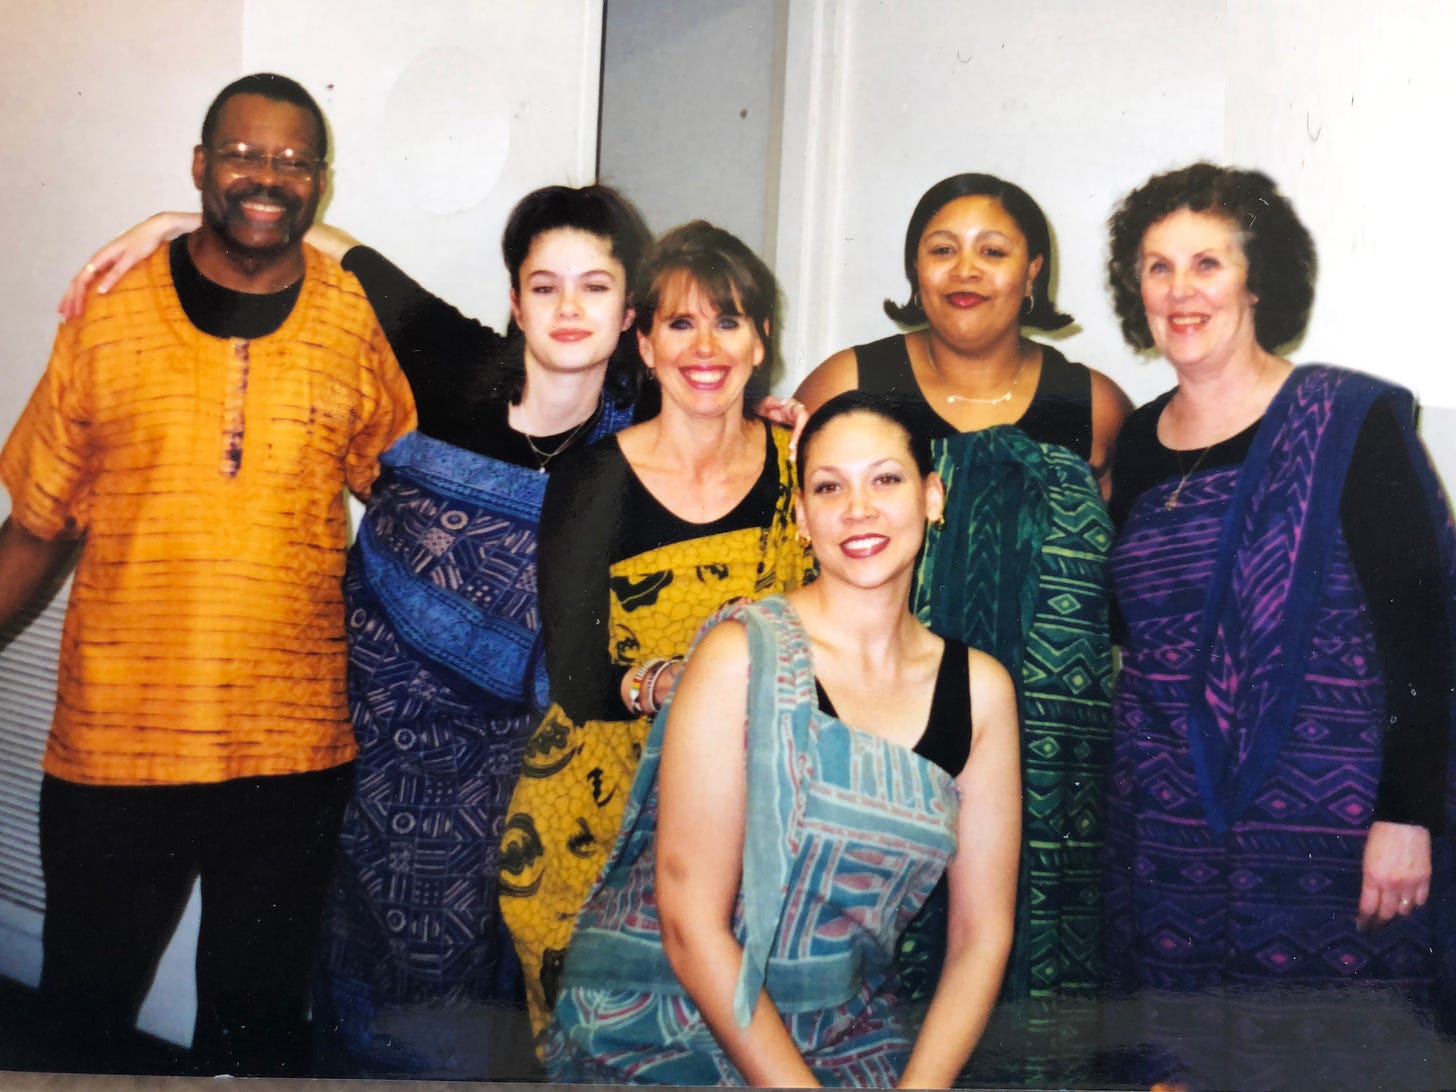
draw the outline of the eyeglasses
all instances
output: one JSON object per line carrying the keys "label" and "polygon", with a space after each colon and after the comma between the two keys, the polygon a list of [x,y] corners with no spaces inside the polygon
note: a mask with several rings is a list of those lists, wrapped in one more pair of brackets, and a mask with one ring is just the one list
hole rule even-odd
{"label": "eyeglasses", "polygon": [[239,143],[208,149],[220,165],[238,175],[256,176],[264,172],[271,163],[273,172],[284,178],[294,181],[312,180],[322,165],[320,160],[288,149],[273,154],[245,143]]}

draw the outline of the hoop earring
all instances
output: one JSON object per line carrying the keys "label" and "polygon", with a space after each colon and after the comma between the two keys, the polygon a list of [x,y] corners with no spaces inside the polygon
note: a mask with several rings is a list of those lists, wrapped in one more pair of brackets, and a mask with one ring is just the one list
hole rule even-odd
{"label": "hoop earring", "polygon": [[912,291],[911,302],[912,307],[918,310],[922,310],[922,307],[918,287]]}
{"label": "hoop earring", "polygon": [[1024,309],[1027,315],[1029,315],[1034,312],[1036,304],[1034,294],[1034,289],[1028,291],[1026,296]]}

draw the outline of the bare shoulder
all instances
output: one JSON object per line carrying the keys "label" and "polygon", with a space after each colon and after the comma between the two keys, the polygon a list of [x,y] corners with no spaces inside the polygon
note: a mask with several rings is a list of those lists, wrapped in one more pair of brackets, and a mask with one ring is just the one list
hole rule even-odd
{"label": "bare shoulder", "polygon": [[858,364],[856,352],[852,347],[835,352],[814,369],[800,384],[794,396],[812,412],[837,394],[859,387]]}
{"label": "bare shoulder", "polygon": [[1010,720],[1014,725],[1016,706],[1015,686],[1007,670],[994,656],[971,647],[968,651],[969,684],[973,720],[978,730],[986,723]]}
{"label": "bare shoulder", "polygon": [[[738,621],[729,620],[719,623],[703,637],[689,657],[685,669],[674,690],[664,742],[665,754],[677,755],[712,753],[721,757],[730,753],[734,745],[741,746],[745,729],[742,718],[746,709],[749,681],[749,643],[746,627]],[[725,730],[729,719],[735,719],[742,730],[735,732]],[[737,718],[727,718],[724,713],[735,708],[739,711]]]}
{"label": "bare shoulder", "polygon": [[716,624],[699,642],[688,659],[686,672],[701,679],[720,681],[732,678],[737,671],[744,679],[749,665],[749,643],[746,625],[734,618]]}
{"label": "bare shoulder", "polygon": [[1100,371],[1089,368],[1091,383],[1092,410],[1094,429],[1098,434],[1110,430],[1111,435],[1115,435],[1122,422],[1133,409],[1132,402],[1118,384]]}
{"label": "bare shoulder", "polygon": [[1110,469],[1115,452],[1116,440],[1124,422],[1133,409],[1131,401],[1116,383],[1101,372],[1089,368],[1091,379],[1092,448],[1090,461],[1094,475],[1099,481],[1104,498],[1108,496],[1110,485]]}
{"label": "bare shoulder", "polygon": [[1014,688],[1009,674],[1003,665],[992,655],[975,648],[967,648],[970,684],[973,694],[979,686],[989,689]]}

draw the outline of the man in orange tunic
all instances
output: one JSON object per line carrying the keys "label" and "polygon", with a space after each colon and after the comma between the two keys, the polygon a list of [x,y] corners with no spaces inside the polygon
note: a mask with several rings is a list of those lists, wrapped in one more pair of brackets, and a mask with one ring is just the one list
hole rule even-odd
{"label": "man in orange tunic", "polygon": [[0,626],[22,608],[79,539],[80,553],[63,634],[56,710],[44,759],[40,841],[47,893],[41,995],[64,1042],[103,1067],[134,1020],[195,874],[202,882],[194,1055],[204,1072],[295,1073],[306,1054],[307,989],[324,892],[355,753],[346,699],[342,576],[347,529],[344,489],[367,493],[381,451],[415,423],[410,392],[357,280],[301,241],[326,187],[327,132],[317,103],[291,79],[260,73],[224,88],[207,114],[191,168],[203,208],[203,226],[137,267],[58,333],[49,365],[0,456],[13,511],[0,532]]}

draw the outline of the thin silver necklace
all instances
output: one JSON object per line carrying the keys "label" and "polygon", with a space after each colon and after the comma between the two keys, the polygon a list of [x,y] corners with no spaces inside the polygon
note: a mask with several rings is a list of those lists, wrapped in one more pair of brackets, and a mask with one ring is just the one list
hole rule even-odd
{"label": "thin silver necklace", "polygon": [[[1020,362],[1007,390],[1003,394],[989,398],[985,398],[951,394],[945,396],[947,404],[963,403],[992,406],[1008,402],[1012,397],[1025,367],[1025,359]],[[927,354],[933,370],[939,375],[939,368],[934,354],[933,341],[927,334],[926,340]]]}
{"label": "thin silver necklace", "polygon": [[544,474],[550,461],[567,449],[587,426],[594,422],[601,413],[603,405],[603,396],[599,395],[597,404],[591,414],[577,425],[555,449],[548,452],[538,447],[530,434],[522,432],[527,443],[539,462],[538,473]]}

